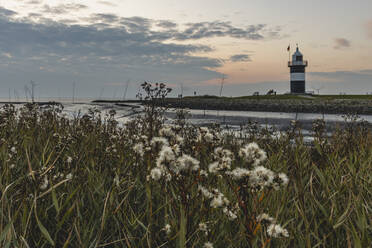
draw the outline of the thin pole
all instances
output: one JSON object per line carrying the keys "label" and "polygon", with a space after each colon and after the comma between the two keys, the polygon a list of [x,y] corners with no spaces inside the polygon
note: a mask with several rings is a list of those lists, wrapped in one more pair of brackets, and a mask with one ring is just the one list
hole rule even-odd
{"label": "thin pole", "polygon": [[73,92],[72,101],[73,105],[75,102],[75,91],[76,83],[74,80],[73,85],[73,91],[72,94]]}

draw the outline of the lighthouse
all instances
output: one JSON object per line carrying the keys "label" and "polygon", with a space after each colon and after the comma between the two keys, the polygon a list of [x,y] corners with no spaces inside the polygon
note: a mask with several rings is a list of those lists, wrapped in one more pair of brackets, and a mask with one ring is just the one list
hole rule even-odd
{"label": "lighthouse", "polygon": [[308,63],[308,62],[303,60],[303,56],[301,52],[299,50],[298,45],[295,52],[292,56],[292,61],[288,61],[288,66],[290,69],[290,90],[291,94],[305,94],[305,68],[307,67]]}

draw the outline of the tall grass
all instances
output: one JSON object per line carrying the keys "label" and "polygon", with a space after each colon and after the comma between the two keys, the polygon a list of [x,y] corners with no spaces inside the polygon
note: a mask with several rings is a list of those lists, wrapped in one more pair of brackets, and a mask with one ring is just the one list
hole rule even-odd
{"label": "tall grass", "polygon": [[[27,105],[18,110],[10,105],[3,106],[0,116],[0,186],[1,192],[0,215],[0,247],[202,247],[211,244],[215,247],[370,247],[372,243],[372,140],[370,129],[363,124],[355,122],[336,130],[331,137],[325,136],[322,122],[314,124],[315,139],[312,145],[304,144],[300,131],[296,123],[281,137],[270,135],[270,130],[250,129],[239,137],[234,134],[221,135],[219,127],[203,129],[190,125],[181,118],[177,120],[177,126],[164,126],[162,110],[150,104],[145,115],[123,126],[119,126],[114,118],[114,111],[104,116],[93,110],[88,114],[70,119],[61,114],[61,107],[55,106],[42,109],[35,105]],[[210,164],[230,155],[219,156],[218,147],[231,151],[231,169],[249,165],[239,154],[240,149],[253,141],[267,153],[267,159],[260,164],[277,173],[284,172],[289,178],[289,184],[277,190],[270,188],[255,190],[246,187],[246,182],[233,180],[226,174],[227,168],[213,174],[209,169]],[[185,170],[181,176],[172,175],[172,180],[154,179],[161,149],[161,144],[149,145],[155,136],[167,139],[171,148],[181,141],[172,140],[167,131],[171,130],[184,140],[179,148],[183,154],[188,154],[198,161],[198,170]],[[289,237],[274,238],[268,234],[268,226],[257,218],[260,213],[268,213],[289,232]],[[210,200],[199,191],[200,184],[217,197],[213,189],[217,189],[231,202],[221,207],[213,208]],[[153,94],[154,98],[161,99],[165,91],[159,95]],[[167,89],[160,85],[155,91]],[[184,118],[185,112],[178,115]],[[208,132],[208,137],[202,132]]]}

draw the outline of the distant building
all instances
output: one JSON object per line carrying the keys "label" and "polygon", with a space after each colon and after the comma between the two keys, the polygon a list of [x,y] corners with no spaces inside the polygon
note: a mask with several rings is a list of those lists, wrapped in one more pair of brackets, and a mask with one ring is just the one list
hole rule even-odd
{"label": "distant building", "polygon": [[288,61],[288,66],[290,69],[290,90],[291,94],[305,94],[305,69],[308,65],[308,62],[303,60],[303,56],[299,49],[297,45],[296,51],[292,56],[292,61]]}

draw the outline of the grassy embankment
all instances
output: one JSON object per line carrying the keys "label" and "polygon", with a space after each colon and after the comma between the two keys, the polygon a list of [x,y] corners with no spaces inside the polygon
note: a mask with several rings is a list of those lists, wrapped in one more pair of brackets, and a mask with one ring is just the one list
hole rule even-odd
{"label": "grassy embankment", "polygon": [[[355,114],[372,114],[372,95],[304,95],[268,95],[254,96],[232,97],[221,97],[204,95],[206,96],[197,96],[178,98],[166,98],[164,102],[168,107],[196,109],[215,110],[227,110],[250,111],[290,112],[334,114],[346,114],[350,113]],[[120,104],[132,102],[140,103],[143,101],[137,100],[127,101],[97,100],[96,102],[108,102]]]}
{"label": "grassy embankment", "polygon": [[[89,115],[70,120],[60,115],[58,108],[41,111],[37,106],[29,105],[16,113],[12,106],[3,107],[0,116],[0,185],[1,193],[0,216],[0,247],[202,247],[211,243],[217,247],[369,247],[372,243],[372,133],[357,123],[349,123],[345,129],[336,131],[331,138],[325,138],[323,122],[319,121],[314,125],[315,146],[304,146],[298,126],[294,124],[283,137],[270,137],[270,130],[260,130],[250,127],[238,138],[232,135],[221,136],[218,128],[206,130],[187,125],[180,116],[176,126],[166,128],[162,124],[162,110],[149,105],[146,109],[146,115],[122,127],[118,127],[113,117],[114,113],[103,117],[93,110]],[[271,169],[255,179],[252,173],[260,166]],[[289,179],[288,185],[278,180],[278,173],[285,173]],[[246,150],[245,145],[256,142],[266,153],[256,148]],[[274,237],[287,235],[282,229],[272,229],[276,224],[288,230],[289,237]],[[234,177],[232,172],[237,168],[244,168],[242,172]],[[264,212],[276,219],[262,218]],[[203,193],[200,186],[209,191]]]}

